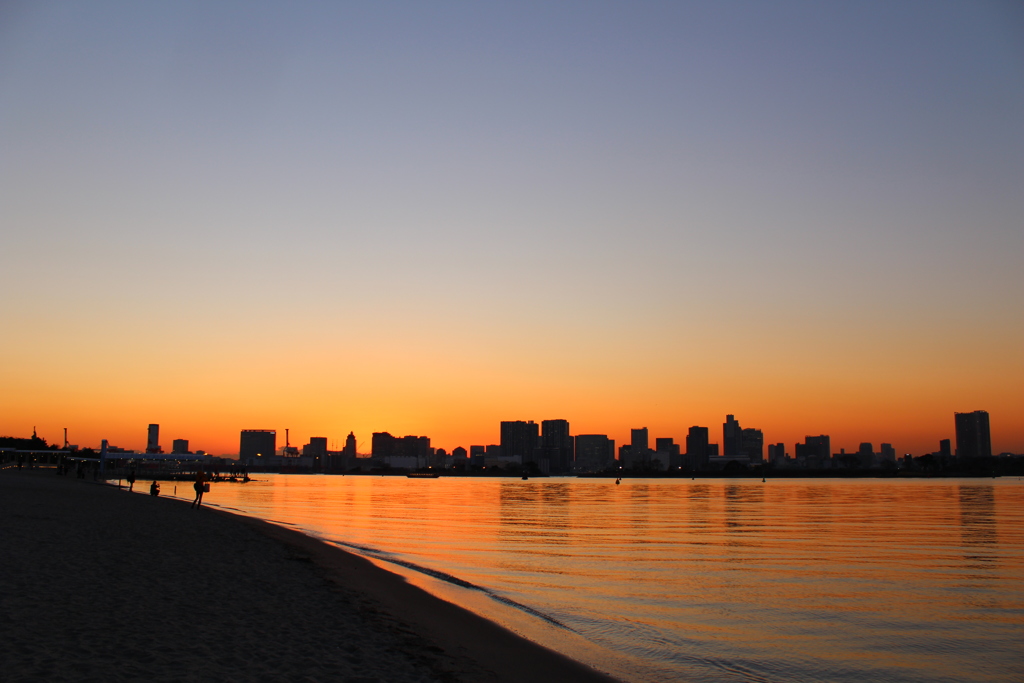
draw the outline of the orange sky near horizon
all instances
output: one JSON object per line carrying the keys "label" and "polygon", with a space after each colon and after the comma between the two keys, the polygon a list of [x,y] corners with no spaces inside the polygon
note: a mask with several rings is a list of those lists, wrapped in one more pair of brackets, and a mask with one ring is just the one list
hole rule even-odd
{"label": "orange sky near horizon", "polygon": [[898,451],[919,454],[937,449],[938,439],[953,438],[953,411],[989,410],[994,452],[1024,452],[1024,427],[1018,391],[1024,372],[1008,363],[1015,350],[993,346],[987,354],[962,355],[953,343],[943,356],[930,349],[897,351],[889,343],[862,349],[827,347],[846,364],[806,344],[786,351],[787,343],[750,349],[741,361],[736,346],[711,339],[677,343],[667,339],[632,346],[634,353],[603,357],[592,348],[577,353],[539,343],[530,348],[499,350],[436,337],[406,351],[367,336],[340,347],[327,342],[273,340],[247,344],[239,337],[225,347],[152,336],[81,338],[72,343],[60,334],[42,334],[38,340],[27,336],[13,350],[11,340],[4,341],[11,362],[3,369],[0,433],[27,436],[34,425],[45,439],[59,443],[66,426],[72,443],[95,447],[103,437],[121,447],[143,449],[147,423],[159,422],[165,451],[173,438],[188,438],[192,448],[216,454],[237,454],[239,429],[277,429],[280,446],[289,427],[292,445],[302,446],[312,436],[324,436],[339,447],[350,430],[355,432],[362,452],[368,452],[371,431],[430,436],[435,448],[497,443],[500,420],[569,419],[573,433],[604,433],[625,444],[631,427],[649,427],[651,439],[668,436],[681,443],[692,424],[710,427],[712,441],[721,441],[721,425],[727,413],[735,414],[743,426],[763,429],[766,443],[792,444],[810,434],[830,434],[835,451],[856,449],[861,441],[892,443]]}

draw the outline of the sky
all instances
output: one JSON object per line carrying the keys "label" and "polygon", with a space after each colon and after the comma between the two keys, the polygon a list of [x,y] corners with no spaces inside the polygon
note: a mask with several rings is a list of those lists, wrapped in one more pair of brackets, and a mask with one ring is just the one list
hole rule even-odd
{"label": "sky", "polygon": [[147,423],[160,423],[164,449],[177,437],[211,453],[237,453],[240,429],[291,429],[292,446],[323,435],[339,447],[351,430],[367,453],[373,431],[430,436],[437,448],[497,443],[500,420],[568,419],[574,433],[604,433],[624,444],[633,426],[682,442],[690,425],[708,425],[719,442],[726,413],[789,448],[806,435],[830,434],[834,450],[889,441],[899,452],[928,453],[953,434],[954,411],[989,410],[994,451],[1024,453],[1024,8],[1015,2],[560,2],[556,3],[98,2],[0,2],[0,434],[43,436],[95,447],[103,437],[124,448],[144,448]]}

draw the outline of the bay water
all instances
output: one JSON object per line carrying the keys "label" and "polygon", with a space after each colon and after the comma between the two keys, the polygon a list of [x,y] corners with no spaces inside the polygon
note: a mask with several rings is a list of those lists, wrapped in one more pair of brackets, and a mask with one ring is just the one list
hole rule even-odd
{"label": "bay water", "polygon": [[[247,484],[215,483],[203,502],[291,527],[363,555],[441,597],[475,611],[531,639],[627,681],[1005,681],[1024,680],[1024,482],[1017,479],[779,479],[628,479],[542,478],[528,479],[445,477],[437,479],[367,476],[260,475]],[[190,497],[190,486],[178,484],[182,497]]]}

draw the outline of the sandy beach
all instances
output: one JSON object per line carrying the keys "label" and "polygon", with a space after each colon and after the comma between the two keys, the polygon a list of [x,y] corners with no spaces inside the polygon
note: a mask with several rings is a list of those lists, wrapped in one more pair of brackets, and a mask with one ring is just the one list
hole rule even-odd
{"label": "sandy beach", "polygon": [[353,681],[609,681],[614,680],[429,594],[364,559],[291,530],[209,508],[193,511],[186,502],[137,494],[56,474],[51,470],[0,470],[0,659],[4,681]]}

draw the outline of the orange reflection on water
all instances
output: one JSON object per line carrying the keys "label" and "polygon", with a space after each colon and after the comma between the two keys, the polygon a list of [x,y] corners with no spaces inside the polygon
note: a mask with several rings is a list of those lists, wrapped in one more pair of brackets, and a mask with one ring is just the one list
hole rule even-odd
{"label": "orange reflection on water", "polygon": [[[625,480],[618,487],[610,479],[519,479],[286,476],[265,475],[263,483],[216,485],[208,499],[357,548],[383,562],[399,561],[417,582],[536,639],[631,680],[764,678],[771,680],[1009,680],[1024,662],[1017,652],[1024,604],[1024,485],[1014,480]],[[428,568],[443,580],[426,579],[409,566]],[[483,590],[454,586],[443,578],[453,577]]]}

